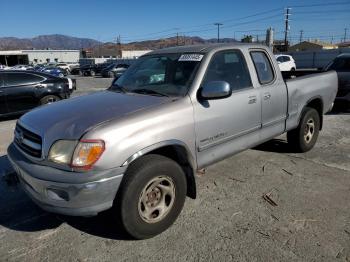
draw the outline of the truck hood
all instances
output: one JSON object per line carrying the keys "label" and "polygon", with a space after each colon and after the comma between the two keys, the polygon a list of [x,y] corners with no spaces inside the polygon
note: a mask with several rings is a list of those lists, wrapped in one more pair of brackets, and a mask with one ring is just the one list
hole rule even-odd
{"label": "truck hood", "polygon": [[156,106],[169,101],[170,98],[136,94],[127,94],[110,91],[105,91],[83,96],[82,96],[58,102],[40,107],[26,114],[20,118],[19,123],[40,135],[44,138],[44,144],[50,145],[55,141],[59,139],[72,139],[77,140],[86,132],[92,128],[104,122],[117,119],[144,109]]}

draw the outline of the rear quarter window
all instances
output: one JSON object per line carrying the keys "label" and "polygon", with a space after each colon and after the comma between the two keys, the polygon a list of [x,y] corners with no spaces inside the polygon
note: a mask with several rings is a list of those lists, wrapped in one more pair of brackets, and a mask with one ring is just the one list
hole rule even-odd
{"label": "rear quarter window", "polygon": [[250,53],[255,67],[260,84],[267,84],[273,81],[274,79],[274,72],[270,61],[265,52],[261,51],[251,51]]}

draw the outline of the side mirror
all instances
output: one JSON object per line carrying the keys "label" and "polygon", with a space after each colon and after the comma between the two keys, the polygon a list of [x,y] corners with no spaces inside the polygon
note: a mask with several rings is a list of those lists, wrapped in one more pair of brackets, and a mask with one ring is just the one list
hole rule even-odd
{"label": "side mirror", "polygon": [[200,97],[207,100],[214,99],[218,99],[225,98],[231,96],[232,92],[231,88],[229,83],[225,81],[213,81],[206,83],[201,89],[200,93]]}

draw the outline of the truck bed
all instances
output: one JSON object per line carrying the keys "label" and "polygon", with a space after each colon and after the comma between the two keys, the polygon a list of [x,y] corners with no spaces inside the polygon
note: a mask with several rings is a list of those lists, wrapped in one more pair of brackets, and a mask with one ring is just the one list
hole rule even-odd
{"label": "truck bed", "polygon": [[312,73],[306,74],[302,76],[289,79],[285,79],[286,84],[288,92],[288,117],[286,125],[286,129],[290,130],[296,127],[298,124],[299,119],[298,118],[301,114],[304,105],[308,104],[308,102],[314,99],[320,99],[322,102],[322,109],[323,113],[328,112],[332,108],[333,104],[338,88],[338,80],[336,71],[332,71],[324,72],[316,71]]}
{"label": "truck bed", "polygon": [[308,75],[317,74],[325,72],[326,71],[315,69],[303,69],[305,70],[288,71],[281,71],[282,75],[285,80]]}

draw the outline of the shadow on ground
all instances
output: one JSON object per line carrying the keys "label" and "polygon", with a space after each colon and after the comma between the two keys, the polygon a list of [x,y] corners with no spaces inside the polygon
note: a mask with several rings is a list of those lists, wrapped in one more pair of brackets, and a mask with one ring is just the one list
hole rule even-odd
{"label": "shadow on ground", "polygon": [[286,140],[278,139],[272,139],[258,146],[253,148],[253,150],[263,151],[267,152],[284,153],[295,153],[295,151],[290,146]]}
{"label": "shadow on ground", "polygon": [[15,120],[19,119],[23,114],[16,114],[18,115],[4,116],[0,116],[0,122],[6,121]]}
{"label": "shadow on ground", "polygon": [[[36,232],[50,229],[54,229],[65,223],[79,230],[88,234],[105,238],[119,240],[130,240],[130,238],[123,229],[119,221],[111,210],[100,213],[98,216],[90,217],[71,217],[49,213],[41,209],[35,204],[30,199],[23,191],[19,183],[17,176],[14,172],[6,155],[0,157],[0,226],[12,230],[26,232]],[[0,228],[0,233],[4,231]]]}
{"label": "shadow on ground", "polygon": [[332,110],[331,112],[327,113],[327,115],[339,115],[343,114],[344,115],[348,115],[350,114],[350,110],[349,106],[341,105],[335,105]]}

